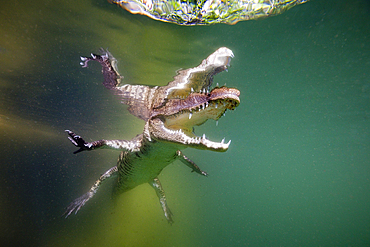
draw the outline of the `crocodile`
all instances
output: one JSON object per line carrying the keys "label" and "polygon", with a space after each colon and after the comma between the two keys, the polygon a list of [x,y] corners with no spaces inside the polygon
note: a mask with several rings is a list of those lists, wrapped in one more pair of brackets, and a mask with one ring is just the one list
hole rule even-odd
{"label": "crocodile", "polygon": [[70,130],[66,130],[69,139],[78,149],[74,154],[84,151],[94,150],[100,148],[107,148],[121,151],[116,165],[109,169],[99,177],[87,193],[76,199],[66,208],[65,217],[78,212],[85,203],[93,197],[104,180],[118,176],[116,190],[121,193],[132,189],[141,184],[148,183],[153,187],[157,195],[165,217],[169,223],[173,223],[173,215],[167,204],[166,197],[158,176],[164,168],[176,160],[180,161],[202,176],[208,176],[207,172],[203,171],[190,159],[180,151],[188,147],[205,150],[224,152],[228,149],[230,142],[225,143],[224,139],[220,142],[214,142],[207,139],[205,135],[199,137],[194,134],[194,127],[202,124],[209,119],[218,120],[228,110],[234,110],[240,103],[240,92],[236,89],[217,85],[211,89],[214,75],[229,68],[230,59],[234,56],[231,50],[225,47],[221,47],[202,61],[198,67],[178,71],[173,81],[164,86],[157,86],[153,87],[142,85],[132,85],[128,84],[120,85],[123,78],[119,73],[117,67],[117,61],[108,50],[101,49],[101,55],[93,54],[89,57],[81,57],[81,67],[87,67],[89,61],[98,61],[102,67],[102,73],[104,78],[103,85],[119,96],[123,104],[128,105],[128,111],[135,116],[145,121],[144,131],[131,140],[102,140],[87,142],[80,136]]}

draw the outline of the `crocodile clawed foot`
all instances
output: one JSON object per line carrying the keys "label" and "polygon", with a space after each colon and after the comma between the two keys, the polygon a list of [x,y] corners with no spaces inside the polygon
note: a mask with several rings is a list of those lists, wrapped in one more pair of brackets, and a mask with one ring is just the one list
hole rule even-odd
{"label": "crocodile clawed foot", "polygon": [[172,219],[173,214],[169,208],[167,206],[164,212],[166,218],[168,223],[171,225],[174,223],[173,218]]}
{"label": "crocodile clawed foot", "polygon": [[65,213],[63,214],[65,217],[66,218],[71,214],[72,214],[74,211],[76,215],[77,213],[86,202],[92,197],[91,192],[89,192],[74,200],[66,209]]}
{"label": "crocodile clawed foot", "polygon": [[194,169],[190,172],[195,172],[203,176],[207,177],[208,175],[208,173],[199,169],[200,170],[196,170]]}
{"label": "crocodile clawed foot", "polygon": [[92,146],[91,144],[86,142],[83,138],[78,135],[77,135],[73,132],[69,130],[64,130],[68,133],[69,137],[68,138],[75,146],[80,148],[80,149],[72,153],[74,153],[74,154],[78,153],[82,151],[89,150],[87,151],[92,150]]}
{"label": "crocodile clawed foot", "polygon": [[201,175],[205,176],[206,178],[208,175],[208,173],[204,171],[201,171]]}

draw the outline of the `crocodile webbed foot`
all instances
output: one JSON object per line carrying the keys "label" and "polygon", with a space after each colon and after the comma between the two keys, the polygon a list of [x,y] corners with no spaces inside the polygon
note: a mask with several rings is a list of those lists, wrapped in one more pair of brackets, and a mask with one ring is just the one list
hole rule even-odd
{"label": "crocodile webbed foot", "polygon": [[63,216],[64,214],[66,219],[71,213],[75,212],[76,215],[77,213],[86,202],[93,196],[93,192],[90,192],[89,190],[89,192],[80,197],[76,199],[67,207],[65,213],[64,212]]}
{"label": "crocodile webbed foot", "polygon": [[89,61],[96,61],[100,63],[102,67],[102,73],[104,77],[104,81],[103,84],[106,88],[111,89],[115,88],[120,82],[123,77],[119,74],[117,67],[117,61],[108,50],[105,50],[101,48],[100,51],[102,55],[92,54],[91,53],[91,57],[80,57],[82,62],[79,64],[83,67],[87,67]]}
{"label": "crocodile webbed foot", "polygon": [[78,153],[82,151],[88,150],[89,151],[93,149],[93,144],[91,143],[87,143],[81,136],[77,135],[73,132],[69,130],[64,130],[68,133],[69,137],[68,138],[75,146],[80,148],[80,149],[72,153],[74,153],[74,154]]}
{"label": "crocodile webbed foot", "polygon": [[99,178],[90,189],[89,192],[86,193],[82,196],[76,199],[67,207],[65,212],[64,214],[66,218],[72,213],[75,212],[76,215],[79,210],[80,210],[82,206],[84,206],[87,201],[92,198],[97,191],[103,181],[117,174],[118,169],[117,166],[114,166],[101,175]]}

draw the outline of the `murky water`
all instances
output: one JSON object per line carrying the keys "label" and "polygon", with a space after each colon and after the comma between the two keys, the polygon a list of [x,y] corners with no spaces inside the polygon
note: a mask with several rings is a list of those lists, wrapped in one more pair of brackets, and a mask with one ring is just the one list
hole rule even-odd
{"label": "murky water", "polygon": [[[0,193],[0,238],[2,246],[21,244],[29,246],[325,246],[365,246],[370,244],[369,188],[370,161],[370,28],[370,5],[366,0],[346,1],[311,1],[278,16],[256,21],[241,22],[234,26],[218,25],[203,27],[183,27],[155,21],[143,16],[133,15],[103,0],[14,2],[2,3],[0,13],[0,138],[2,167]],[[216,76],[215,82],[238,88],[241,92],[241,103],[235,112],[229,112],[217,123],[210,121],[196,129],[197,135],[205,133],[213,140],[232,139],[230,149],[224,154],[187,149],[183,152],[211,175],[207,178],[197,176],[178,161],[166,168],[160,177],[176,222],[171,226],[166,222],[154,192],[148,185],[142,185],[114,200],[111,196],[113,182],[109,180],[78,214],[66,219],[61,216],[65,207],[74,199],[87,191],[100,174],[115,164],[119,152],[100,150],[73,155],[74,148],[66,138],[65,129],[73,130],[90,140],[104,139],[130,139],[142,131],[143,122],[130,115],[116,97],[103,87],[99,64],[91,64],[87,70],[80,67],[78,58],[107,47],[119,61],[119,68],[127,83],[164,85],[172,79],[178,69],[193,67],[222,45],[232,49],[235,55],[229,71]]]}

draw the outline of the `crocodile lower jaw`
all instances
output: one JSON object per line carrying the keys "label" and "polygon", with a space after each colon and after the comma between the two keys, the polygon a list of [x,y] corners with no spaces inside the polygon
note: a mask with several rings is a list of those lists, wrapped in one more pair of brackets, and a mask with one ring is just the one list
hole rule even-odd
{"label": "crocodile lower jaw", "polygon": [[189,135],[185,134],[184,130],[178,129],[176,130],[167,128],[162,121],[158,117],[153,119],[149,120],[146,124],[144,131],[144,136],[150,141],[157,141],[166,142],[179,145],[183,145],[186,147],[190,147],[199,149],[216,151],[221,152],[227,151],[228,147],[231,142],[231,140],[227,143],[224,142],[224,138],[221,142],[214,142],[207,139],[204,134],[202,137],[193,137]]}

